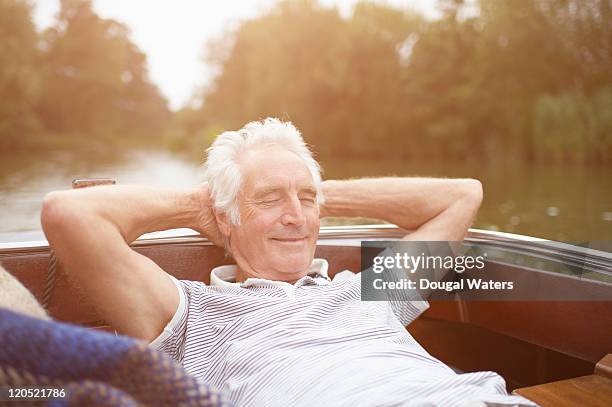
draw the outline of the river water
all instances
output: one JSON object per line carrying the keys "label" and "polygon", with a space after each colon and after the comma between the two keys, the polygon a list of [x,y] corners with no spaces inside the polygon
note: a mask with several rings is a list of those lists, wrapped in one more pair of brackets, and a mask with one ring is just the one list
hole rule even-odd
{"label": "river water", "polygon": [[[560,166],[518,166],[498,163],[486,165],[476,162],[412,162],[402,161],[329,159],[322,161],[325,178],[341,178],[391,175],[410,176],[473,177],[482,180],[485,198],[474,227],[522,234],[575,243],[590,241],[612,241],[612,181],[609,168]],[[42,200],[45,194],[53,190],[70,188],[71,180],[77,178],[112,177],[122,184],[137,184],[174,187],[196,187],[201,181],[200,163],[194,159],[160,150],[134,150],[115,154],[103,153],[93,155],[61,152],[50,153],[43,156],[24,155],[1,159],[0,168],[0,242],[38,240],[43,239],[39,219]]]}

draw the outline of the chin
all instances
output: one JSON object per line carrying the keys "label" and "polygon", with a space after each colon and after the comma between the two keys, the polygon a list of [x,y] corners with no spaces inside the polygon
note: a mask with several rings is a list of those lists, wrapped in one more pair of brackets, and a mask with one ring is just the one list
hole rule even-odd
{"label": "chin", "polygon": [[312,262],[312,258],[308,252],[308,254],[304,253],[297,254],[297,253],[287,255],[283,255],[277,258],[275,262],[278,266],[276,269],[281,271],[286,274],[294,274],[304,272],[309,268]]}

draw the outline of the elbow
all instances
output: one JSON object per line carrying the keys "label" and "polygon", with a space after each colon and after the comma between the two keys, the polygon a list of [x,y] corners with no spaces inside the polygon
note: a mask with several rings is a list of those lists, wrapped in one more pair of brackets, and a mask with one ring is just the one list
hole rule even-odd
{"label": "elbow", "polygon": [[41,210],[41,224],[44,232],[48,240],[60,230],[67,222],[68,215],[71,213],[70,206],[71,205],[65,191],[55,191],[49,193],[44,197]]}
{"label": "elbow", "polygon": [[468,203],[476,209],[480,208],[483,198],[483,189],[482,184],[479,180],[475,179],[464,179],[463,182],[463,193],[462,191],[463,200]]}

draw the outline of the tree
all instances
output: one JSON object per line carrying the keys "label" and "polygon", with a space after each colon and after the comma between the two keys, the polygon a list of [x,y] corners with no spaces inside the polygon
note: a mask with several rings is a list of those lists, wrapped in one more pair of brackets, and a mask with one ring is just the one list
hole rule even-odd
{"label": "tree", "polygon": [[44,80],[43,97],[39,110],[46,128],[50,131],[77,134],[116,135],[151,134],[160,132],[169,116],[165,101],[157,89],[149,80],[146,65],[146,57],[129,39],[130,32],[126,26],[113,20],[100,18],[92,9],[91,0],[62,0],[57,23],[44,33]]}
{"label": "tree", "polygon": [[34,112],[34,107],[38,96],[39,76],[36,68],[39,56],[36,46],[37,36],[31,18],[31,7],[28,2],[20,0],[0,0],[0,65],[0,118],[0,150],[5,151],[20,144],[26,136],[38,130],[38,121]]}
{"label": "tree", "polygon": [[[277,116],[295,122],[308,140],[325,156],[353,155],[387,156],[391,150],[394,156],[492,160],[508,159],[576,161],[597,157],[601,161],[610,162],[608,102],[612,85],[611,13],[609,0],[517,0],[512,2],[447,0],[440,1],[441,19],[428,20],[405,11],[369,2],[359,2],[350,18],[342,18],[337,11],[310,0],[280,1],[269,13],[243,23],[233,32],[210,45],[210,60],[217,68],[218,76],[202,96],[202,108],[183,113],[182,122],[190,128],[219,129],[238,128],[248,121]],[[467,5],[478,5],[478,13],[466,13]]]}
{"label": "tree", "polygon": [[199,114],[202,125],[229,128],[241,127],[245,122],[272,115],[293,121],[320,151],[330,154],[336,152],[371,153],[376,149],[380,152],[389,133],[397,130],[397,116],[403,108],[397,99],[400,89],[395,82],[401,72],[397,47],[414,28],[415,16],[383,6],[364,3],[357,6],[353,18],[349,20],[342,19],[336,9],[323,7],[313,1],[283,1],[267,14],[242,24],[228,41],[227,35],[211,45],[209,61],[218,67],[219,75],[203,96],[204,102]]}

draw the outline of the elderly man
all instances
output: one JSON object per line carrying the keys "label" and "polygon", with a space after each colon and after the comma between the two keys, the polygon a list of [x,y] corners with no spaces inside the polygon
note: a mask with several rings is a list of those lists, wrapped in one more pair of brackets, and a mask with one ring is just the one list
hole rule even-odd
{"label": "elderly man", "polygon": [[[49,193],[44,202],[42,216],[44,230],[63,267],[103,317],[121,333],[145,340],[175,358],[193,375],[221,389],[238,405],[270,406],[319,405],[461,405],[486,402],[504,405],[531,404],[523,398],[507,396],[503,380],[491,371],[459,375],[423,350],[404,328],[427,307],[427,302],[361,302],[359,275],[345,272],[330,280],[325,259],[313,259],[322,216],[357,216],[382,219],[412,231],[405,240],[463,240],[483,198],[480,182],[470,179],[386,178],[322,182],[319,167],[293,125],[274,119],[250,123],[239,131],[222,133],[208,150],[205,185],[190,191],[129,186],[109,186]],[[200,282],[175,280],[149,259],[133,251],[128,244],[144,233],[179,227],[193,228],[229,251],[237,264],[213,268],[210,287]]]}

